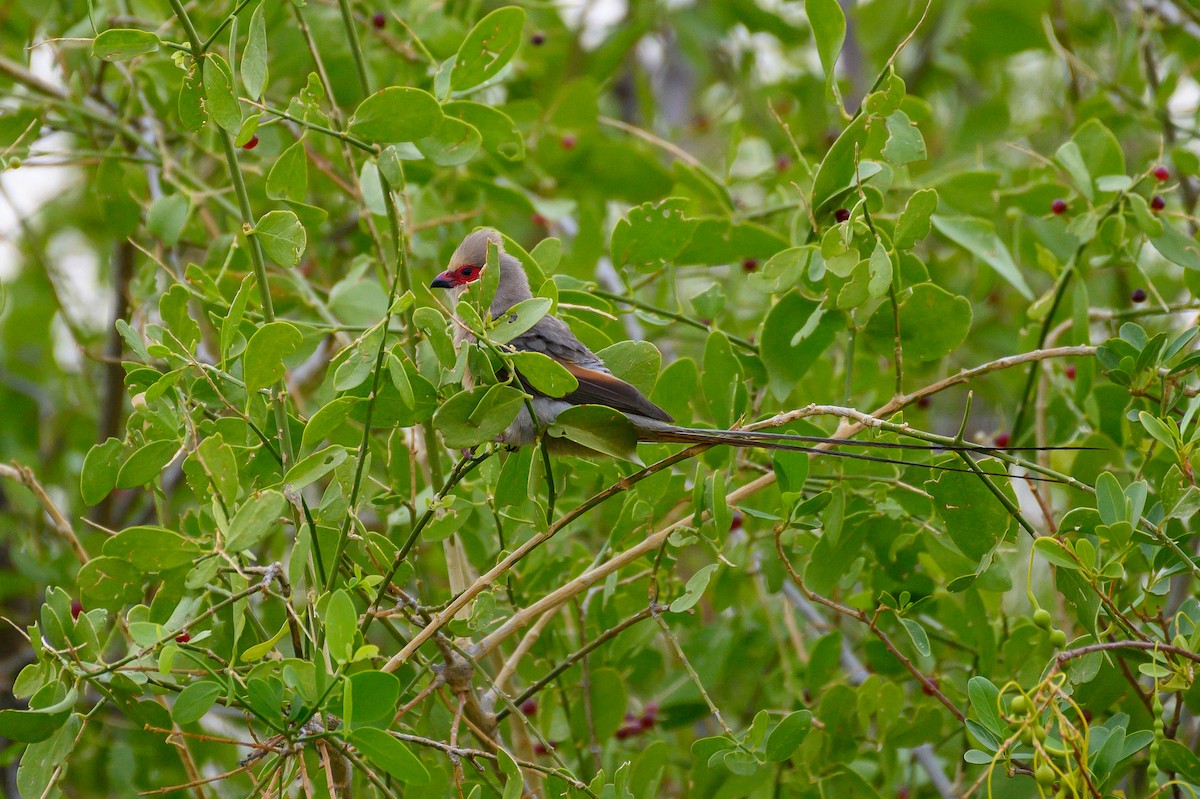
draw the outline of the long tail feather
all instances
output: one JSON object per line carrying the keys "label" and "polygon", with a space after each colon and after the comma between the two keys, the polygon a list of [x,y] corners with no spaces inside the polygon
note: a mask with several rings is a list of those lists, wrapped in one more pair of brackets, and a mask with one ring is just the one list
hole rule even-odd
{"label": "long tail feather", "polygon": [[[772,437],[764,438],[738,435],[741,431],[709,430],[694,428],[686,428],[660,423],[649,425],[638,424],[640,433],[645,435],[645,440],[670,443],[726,445],[742,448],[756,448],[798,452],[885,464],[923,468],[934,470],[975,474],[973,469],[883,457],[834,449],[821,449],[800,444],[789,443],[790,439]],[[858,446],[867,443],[846,439],[828,439],[813,437],[796,437],[797,440],[843,446]],[[1067,484],[1062,480],[1049,476],[1011,475],[1016,478],[1037,482]],[[993,449],[964,447],[958,450],[947,448],[951,451],[976,451],[988,455]],[[938,447],[923,447],[928,450],[943,449]],[[886,442],[871,442],[879,444]]]}
{"label": "long tail feather", "polygon": [[978,452],[982,454],[1002,452],[1079,451],[1099,449],[1095,447],[1079,446],[996,446],[976,444],[964,442],[960,445],[894,442],[834,438],[772,432],[760,430],[709,430],[702,428],[691,428],[675,427],[675,429],[691,433],[706,434],[718,433],[727,436],[748,440],[771,441],[789,441],[809,443],[820,443],[834,445],[859,446],[867,448],[963,452]]}

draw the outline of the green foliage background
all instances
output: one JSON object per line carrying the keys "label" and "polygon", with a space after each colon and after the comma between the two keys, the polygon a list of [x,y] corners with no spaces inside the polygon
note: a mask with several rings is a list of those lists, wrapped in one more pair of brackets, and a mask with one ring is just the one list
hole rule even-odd
{"label": "green foliage background", "polygon": [[[499,6],[478,2],[15,0],[0,7],[0,158],[9,204],[36,190],[42,168],[67,167],[65,188],[14,224],[0,283],[0,603],[1,757],[8,792],[26,796],[188,795],[869,797],[1193,795],[1200,784],[1196,491],[1197,90],[1200,8],[1189,0],[1128,4],[1067,0],[719,2]],[[502,345],[513,330],[425,288],[465,233],[482,223],[502,229],[540,297],[521,310],[521,325],[553,310],[617,372],[687,425],[720,427],[766,420],[791,432],[927,444],[973,441],[1091,449],[985,456],[889,450],[909,465],[643,444],[634,460],[544,459],[536,448],[508,453],[492,443],[525,402],[513,385],[460,389],[467,362],[513,361]],[[587,410],[554,431],[633,457],[618,420]],[[561,370],[527,357],[516,365],[541,388],[569,389]],[[454,348],[454,311],[484,344]]]}

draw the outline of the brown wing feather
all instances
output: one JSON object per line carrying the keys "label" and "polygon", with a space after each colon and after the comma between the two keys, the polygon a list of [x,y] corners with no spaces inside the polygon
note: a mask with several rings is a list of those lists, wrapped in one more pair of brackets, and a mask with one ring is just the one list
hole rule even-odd
{"label": "brown wing feather", "polygon": [[576,377],[579,385],[577,389],[564,397],[565,401],[577,404],[595,404],[604,405],[626,413],[633,413],[665,422],[673,422],[672,417],[645,397],[638,389],[613,375],[568,362],[562,362],[563,366]]}

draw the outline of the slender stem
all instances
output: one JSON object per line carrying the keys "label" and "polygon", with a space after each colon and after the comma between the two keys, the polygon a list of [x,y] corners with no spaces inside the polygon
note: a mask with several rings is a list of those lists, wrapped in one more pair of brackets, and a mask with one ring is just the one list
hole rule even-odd
{"label": "slender stem", "polygon": [[368,96],[371,92],[371,83],[359,37],[350,6],[349,0],[339,0],[339,7],[345,31],[350,44],[352,54],[363,93]]}
{"label": "slender stem", "polygon": [[310,130],[334,137],[363,151],[372,155],[378,155],[380,151],[379,147],[364,141],[346,132],[341,131],[297,117],[286,110],[277,108],[248,98],[240,98],[242,102],[266,112],[274,116],[288,121]]}
{"label": "slender stem", "polygon": [[241,0],[233,11],[221,21],[213,32],[200,46],[198,53],[192,53],[197,57],[203,53],[207,52],[221,32],[233,22],[237,16],[252,0]]}

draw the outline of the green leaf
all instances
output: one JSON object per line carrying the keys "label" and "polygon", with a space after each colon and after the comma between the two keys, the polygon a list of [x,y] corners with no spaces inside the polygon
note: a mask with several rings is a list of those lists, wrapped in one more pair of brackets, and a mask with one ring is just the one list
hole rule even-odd
{"label": "green leaf", "polygon": [[268,78],[267,43],[264,13],[265,0],[255,8],[251,17],[247,42],[240,66],[242,81],[249,96],[254,99],[260,99]]}
{"label": "green leaf", "polygon": [[423,90],[406,87],[388,87],[371,95],[361,102],[350,120],[348,132],[357,137],[378,143],[412,142],[434,134],[442,123],[443,113],[434,97]]}
{"label": "green leaf", "polygon": [[931,228],[931,216],[937,209],[939,200],[937,192],[933,189],[921,189],[914,193],[908,200],[897,222],[893,238],[893,245],[898,250],[910,249],[927,236]]}
{"label": "green leaf", "polygon": [[1004,729],[1000,719],[997,707],[999,692],[995,685],[984,676],[976,675],[968,681],[968,695],[972,708],[983,726],[997,737],[1003,737]]}
{"label": "green leaf", "polygon": [[1140,411],[1138,417],[1141,424],[1148,433],[1172,452],[1177,452],[1181,443],[1178,433],[1167,423],[1145,411]]}
{"label": "green leaf", "polygon": [[887,293],[889,288],[892,284],[893,269],[891,259],[881,239],[877,239],[876,244],[868,261],[869,279],[867,288],[870,298],[878,298]]}
{"label": "green leaf", "polygon": [[370,763],[402,783],[418,786],[427,784],[430,779],[429,772],[417,757],[401,742],[384,730],[368,727],[357,727],[349,732],[349,740],[366,759]]}
{"label": "green leaf", "polygon": [[826,94],[828,99],[841,107],[842,101],[836,83],[835,67],[845,38],[846,28],[845,16],[837,0],[805,0],[805,11],[811,25],[819,56],[826,78]]}
{"label": "green leaf", "polygon": [[672,612],[680,613],[688,610],[695,606],[701,598],[719,564],[710,564],[700,569],[691,576],[686,584],[684,593],[672,601],[669,607]]}
{"label": "green leaf", "polygon": [[1035,540],[1034,548],[1041,556],[1054,565],[1072,570],[1079,570],[1080,566],[1077,560],[1068,553],[1062,543],[1050,536],[1042,536]]}
{"label": "green leaf", "polygon": [[102,443],[94,445],[85,456],[81,471],[80,481],[81,495],[86,505],[95,505],[104,499],[115,487],[119,471],[120,458],[122,450],[122,442],[115,438],[109,438]]}
{"label": "green leaf", "polygon": [[91,52],[93,57],[114,62],[129,60],[137,56],[157,51],[161,43],[159,37],[154,32],[134,29],[121,29],[115,28],[101,32],[93,41]]}
{"label": "green leaf", "polygon": [[536,390],[550,397],[562,397],[578,389],[578,380],[559,362],[542,353],[525,350],[508,354],[519,374]]}
{"label": "green leaf", "polygon": [[476,24],[458,50],[450,79],[450,88],[456,92],[472,88],[497,75],[511,60],[520,46],[525,19],[525,10],[515,6],[507,6],[491,12]]}
{"label": "green leaf", "polygon": [[935,227],[945,236],[985,262],[1016,289],[1027,300],[1033,300],[1033,294],[991,222],[981,219],[966,217],[950,217],[934,214],[932,221]]}
{"label": "green leaf", "polygon": [[332,594],[325,609],[326,639],[330,655],[336,662],[344,662],[350,660],[353,654],[357,631],[358,615],[349,593],[340,588]]}
{"label": "green leaf", "polygon": [[442,107],[443,113],[468,123],[478,131],[482,138],[482,146],[488,152],[512,162],[523,160],[526,153],[526,145],[512,118],[500,110],[480,103],[461,100],[445,103]]}
{"label": "green leaf", "polygon": [[[904,358],[922,362],[935,360],[953,352],[964,342],[971,328],[973,313],[970,302],[964,297],[954,295],[931,283],[923,283],[912,287],[902,298],[900,310],[900,324]],[[868,324],[867,332],[873,347],[878,351],[891,355],[894,341],[893,320],[890,306],[885,302],[875,313]]]}
{"label": "green leaf", "polygon": [[445,117],[439,127],[432,135],[418,139],[415,143],[418,150],[429,160],[436,165],[446,167],[462,165],[471,160],[480,150],[482,143],[481,134],[473,125],[454,117]]}
{"label": "green leaf", "polygon": [[927,634],[921,624],[912,619],[904,618],[900,618],[900,622],[904,627],[910,638],[918,654],[923,657],[928,657],[931,653],[930,643]]}
{"label": "green leaf", "polygon": [[203,439],[195,450],[194,454],[215,489],[228,504],[232,504],[239,492],[238,471],[238,464],[232,448],[224,442],[220,433]]}
{"label": "green leaf", "polygon": [[200,548],[195,543],[172,531],[157,526],[140,526],[126,529],[105,540],[102,550],[103,555],[125,560],[142,572],[156,573],[191,563],[200,553]]}
{"label": "green leaf", "polygon": [[289,469],[283,480],[284,484],[292,490],[299,490],[321,478],[345,461],[349,455],[345,447],[333,445],[313,453],[302,459]]}
{"label": "green leaf", "polygon": [[898,110],[887,117],[886,123],[888,138],[883,150],[884,157],[893,164],[899,166],[926,159],[926,151],[924,140],[919,130],[904,112]]}
{"label": "green leaf", "polygon": [[[73,687],[59,699],[43,707],[27,710],[0,710],[0,737],[19,743],[35,743],[48,739],[61,727],[66,723],[78,698],[77,692]],[[33,699],[34,703],[43,696],[53,696],[63,692],[61,685],[52,682],[39,691]]]}
{"label": "green leaf", "polygon": [[468,448],[496,439],[510,424],[524,405],[524,393],[510,386],[496,385],[479,387],[457,394],[439,408],[434,415],[434,424],[441,433],[447,448]]}
{"label": "green leaf", "polygon": [[223,692],[223,687],[217,682],[209,680],[192,683],[185,687],[176,698],[171,711],[173,720],[178,724],[183,725],[195,723],[205,716],[218,698]]}
{"label": "green leaf", "polygon": [[347,679],[347,693],[353,704],[353,727],[382,720],[390,721],[398,704],[401,687],[397,678],[391,673],[376,671],[367,671],[354,674]]}
{"label": "green leaf", "polygon": [[529,330],[549,312],[553,301],[539,296],[519,302],[507,311],[503,318],[496,320],[495,325],[488,333],[489,338],[498,343],[507,343]]}
{"label": "green leaf", "polygon": [[[959,550],[977,565],[991,552],[1004,536],[1011,523],[1008,511],[978,476],[970,473],[942,471],[934,478],[925,482],[925,488],[932,496],[935,507],[945,523],[947,532]],[[1015,505],[1016,501],[1008,478],[995,460],[978,461],[979,469],[992,476],[992,481]],[[959,464],[959,460],[951,458],[948,462]]]}
{"label": "green leaf", "polygon": [[256,545],[276,523],[286,504],[283,494],[274,490],[268,490],[250,497],[240,506],[229,523],[229,529],[224,541],[224,550],[233,553],[240,552]]}
{"label": "green leaf", "polygon": [[[859,114],[842,132],[826,154],[819,167],[813,183],[811,204],[815,214],[830,213],[834,200],[850,187],[855,185],[856,181],[859,152],[866,142],[868,116]],[[836,0],[821,0],[821,2],[832,2],[836,4]]]}
{"label": "green leaf", "polygon": [[79,587],[81,600],[85,607],[102,608],[111,611],[115,611],[124,605],[142,599],[142,574],[131,564],[122,558],[102,556],[91,558],[80,570],[75,578]]}
{"label": "green leaf", "polygon": [[1174,772],[1193,784],[1200,784],[1200,758],[1186,746],[1174,740],[1165,739],[1160,742],[1161,749],[1158,760],[1160,768],[1166,771]]}
{"label": "green leaf", "polygon": [[741,366],[733,352],[727,336],[719,330],[714,330],[709,335],[706,342],[701,379],[704,395],[713,418],[717,425],[723,428],[728,428],[733,420],[739,385],[742,377]]}
{"label": "green leaf", "polygon": [[283,377],[286,371],[284,360],[296,350],[302,340],[302,335],[297,328],[286,322],[276,321],[262,326],[255,332],[247,344],[243,360],[243,379],[248,393],[255,392],[273,385]]}
{"label": "green leaf", "polygon": [[1119,482],[1112,473],[1105,471],[1096,479],[1096,490],[1097,508],[1102,522],[1108,526],[1127,519],[1126,508],[1126,499]]}
{"label": "green leaf", "polygon": [[1164,225],[1162,235],[1150,239],[1152,245],[1165,259],[1185,268],[1193,270],[1200,270],[1200,247],[1194,238],[1181,232],[1172,225]]}
{"label": "green leaf", "polygon": [[190,208],[188,197],[182,194],[162,195],[152,203],[147,214],[147,229],[150,234],[158,238],[167,246],[174,246],[179,240],[187,219]]}
{"label": "green leaf", "polygon": [[285,150],[278,158],[268,174],[266,188],[267,194],[271,199],[284,200],[303,201],[307,193],[308,182],[307,157],[302,141],[297,141]]}
{"label": "green leaf", "polygon": [[299,263],[306,247],[306,232],[295,213],[290,210],[273,210],[261,217],[251,234],[257,237],[267,255],[280,266],[293,267]]}
{"label": "green leaf", "polygon": [[323,440],[331,433],[339,429],[349,416],[351,411],[361,400],[357,397],[340,397],[327,403],[311,416],[303,432],[301,445],[302,451],[311,449]]}
{"label": "green leaf", "polygon": [[289,629],[288,621],[284,621],[277,632],[272,636],[266,640],[247,648],[241,653],[240,658],[241,662],[246,663],[251,663],[259,661],[275,648],[275,647],[286,635]]}
{"label": "green leaf", "polygon": [[569,408],[559,414],[547,431],[550,436],[567,439],[591,450],[636,463],[640,463],[636,452],[637,436],[633,425],[625,415],[611,408],[599,405],[582,405]]}
{"label": "green leaf", "polygon": [[179,442],[171,440],[149,442],[134,452],[123,464],[117,476],[116,487],[123,489],[143,486],[158,477],[162,471],[174,458],[181,448]]}
{"label": "green leaf", "polygon": [[207,112],[221,128],[231,135],[235,135],[239,132],[242,122],[242,114],[240,106],[234,94],[233,77],[228,63],[217,53],[207,52],[203,60],[203,82]]}
{"label": "green leaf", "polygon": [[769,762],[781,762],[788,759],[795,751],[803,741],[812,727],[813,715],[810,710],[802,709],[791,713],[784,717],[768,736],[765,743],[765,759]]}
{"label": "green leaf", "polygon": [[767,371],[771,393],[780,401],[785,401],[814,363],[822,356],[844,327],[842,314],[822,308],[820,303],[806,298],[797,291],[783,295],[767,314],[761,333],[760,354]]}
{"label": "green leaf", "polygon": [[657,266],[676,257],[689,242],[699,224],[699,220],[684,218],[687,201],[681,198],[669,198],[659,203],[646,203],[630,209],[623,218],[616,223],[610,241],[610,251],[613,262],[618,265],[629,264],[641,266]]}

